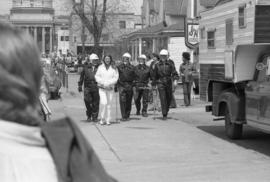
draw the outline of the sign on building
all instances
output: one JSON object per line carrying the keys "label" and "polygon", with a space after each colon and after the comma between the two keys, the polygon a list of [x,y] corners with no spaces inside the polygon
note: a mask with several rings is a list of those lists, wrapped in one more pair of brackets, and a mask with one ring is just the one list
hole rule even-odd
{"label": "sign on building", "polygon": [[188,20],[190,19],[186,20],[185,27],[185,40],[187,47],[191,48],[192,49],[193,49],[197,47],[199,43],[199,26],[198,22],[194,20]]}

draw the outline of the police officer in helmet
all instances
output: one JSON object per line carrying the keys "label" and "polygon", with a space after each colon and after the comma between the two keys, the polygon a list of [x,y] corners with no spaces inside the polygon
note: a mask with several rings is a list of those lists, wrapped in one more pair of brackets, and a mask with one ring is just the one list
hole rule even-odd
{"label": "police officer in helmet", "polygon": [[160,60],[156,65],[154,69],[154,84],[156,84],[159,92],[160,99],[162,110],[163,120],[166,120],[167,118],[172,97],[172,84],[176,85],[179,78],[179,77],[174,64],[173,61],[169,60],[169,54],[167,50],[163,49],[160,52]]}
{"label": "police officer in helmet", "polygon": [[135,67],[130,64],[131,59],[131,55],[129,53],[125,53],[122,57],[122,62],[118,67],[119,75],[118,86],[119,94],[120,106],[122,118],[123,119],[120,120],[125,121],[129,120],[132,106],[133,88],[133,84],[135,76],[134,68]]}
{"label": "police officer in helmet", "polygon": [[99,91],[97,83],[95,79],[95,76],[97,69],[99,65],[99,59],[97,55],[95,54],[91,54],[80,75],[80,78],[78,84],[78,91],[82,93],[82,85],[84,85],[84,100],[86,108],[87,121],[89,122],[93,121],[94,122],[98,122],[99,104],[100,99],[99,95]]}

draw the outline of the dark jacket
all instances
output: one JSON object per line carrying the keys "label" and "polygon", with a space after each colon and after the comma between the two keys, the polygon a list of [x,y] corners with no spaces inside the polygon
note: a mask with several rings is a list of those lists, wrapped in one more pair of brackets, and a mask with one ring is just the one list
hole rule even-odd
{"label": "dark jacket", "polygon": [[150,79],[150,67],[146,66],[148,65],[142,64],[138,64],[140,65],[135,66],[135,76],[134,83],[136,87],[146,87]]}
{"label": "dark jacket", "polygon": [[52,122],[45,123],[41,126],[42,134],[46,141],[49,150],[55,163],[57,169],[58,175],[62,182],[117,182],[108,175],[94,151],[74,122],[72,122],[70,118],[65,118],[60,120]]}
{"label": "dark jacket", "polygon": [[119,76],[118,85],[120,86],[124,86],[124,87],[128,85],[128,86],[133,85],[133,84],[135,77],[135,67],[133,65],[129,64],[125,65],[126,64],[120,64],[118,67]]}
{"label": "dark jacket", "polygon": [[156,65],[154,69],[154,82],[157,83],[171,83],[173,79],[174,80],[178,80],[179,78],[179,76],[177,72],[173,61],[171,60],[166,60],[165,62],[161,61],[159,61]]}
{"label": "dark jacket", "polygon": [[160,60],[155,60],[157,61],[153,61],[150,65],[150,77],[152,81],[154,80],[154,76],[155,76],[154,72],[156,65],[159,61]]}
{"label": "dark jacket", "polygon": [[83,69],[80,75],[80,80],[79,78],[78,86],[81,87],[84,83],[84,87],[87,88],[96,87],[97,85],[97,83],[95,79],[95,75],[98,67],[98,65],[88,64],[86,64]]}

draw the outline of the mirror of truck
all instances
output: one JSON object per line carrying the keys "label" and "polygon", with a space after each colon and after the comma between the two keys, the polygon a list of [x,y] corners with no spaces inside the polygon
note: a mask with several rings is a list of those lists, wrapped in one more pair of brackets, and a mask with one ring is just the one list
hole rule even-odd
{"label": "mirror of truck", "polygon": [[269,77],[270,73],[270,57],[268,57],[267,60],[267,72],[266,72]]}

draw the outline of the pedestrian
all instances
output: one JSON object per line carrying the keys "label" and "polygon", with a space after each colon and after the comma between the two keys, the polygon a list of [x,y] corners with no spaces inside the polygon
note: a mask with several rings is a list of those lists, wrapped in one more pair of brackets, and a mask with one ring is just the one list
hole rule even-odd
{"label": "pedestrian", "polygon": [[114,90],[116,82],[117,83],[119,76],[118,71],[115,65],[114,64],[112,57],[110,55],[103,57],[103,64],[100,65],[97,70],[95,77],[98,84],[99,89],[100,101],[100,118],[101,116],[100,124],[102,125],[106,124],[109,125],[111,124],[112,114],[111,110],[113,102]]}
{"label": "pedestrian", "polygon": [[84,83],[84,100],[86,108],[87,121],[89,122],[93,121],[94,122],[98,122],[99,105],[100,99],[98,86],[95,77],[96,72],[99,65],[99,63],[98,65],[99,60],[98,56],[95,54],[91,54],[84,67],[80,75],[80,78],[78,84],[78,91],[82,93],[82,86]]}
{"label": "pedestrian", "polygon": [[120,108],[122,117],[121,121],[127,121],[129,120],[132,106],[133,88],[135,73],[134,66],[130,64],[131,59],[131,55],[129,53],[125,53],[122,57],[122,62],[118,67],[119,74],[118,87],[120,104]]}
{"label": "pedestrian", "polygon": [[68,181],[73,182],[77,181],[84,182],[94,181],[101,182],[110,182],[114,181],[106,172],[94,151],[74,122],[67,118],[50,123],[44,123],[38,114],[40,86],[41,84],[42,71],[39,51],[37,46],[31,35],[22,30],[12,27],[6,24],[0,23],[0,94],[0,144],[1,148],[0,153],[0,182],[51,182]]}
{"label": "pedestrian", "polygon": [[154,72],[154,84],[156,84],[158,88],[160,99],[162,110],[163,120],[166,120],[170,105],[172,97],[172,84],[176,85],[179,77],[174,65],[169,60],[168,56],[169,54],[167,50],[163,49],[160,52],[160,61],[156,64]]}
{"label": "pedestrian", "polygon": [[190,53],[186,52],[183,52],[182,54],[182,58],[183,62],[180,66],[180,71],[179,71],[181,75],[183,85],[184,103],[186,107],[190,106],[191,102],[191,89],[193,82],[193,78],[192,74],[197,71],[196,70],[193,65],[190,61]]}
{"label": "pedestrian", "polygon": [[135,78],[134,82],[136,91],[135,105],[137,110],[136,115],[140,115],[141,113],[141,98],[142,100],[143,106],[142,111],[142,115],[143,117],[147,117],[148,116],[147,113],[148,99],[149,91],[151,87],[149,86],[150,76],[150,68],[145,64],[147,59],[147,57],[143,54],[139,56],[138,61],[139,65],[135,66]]}

